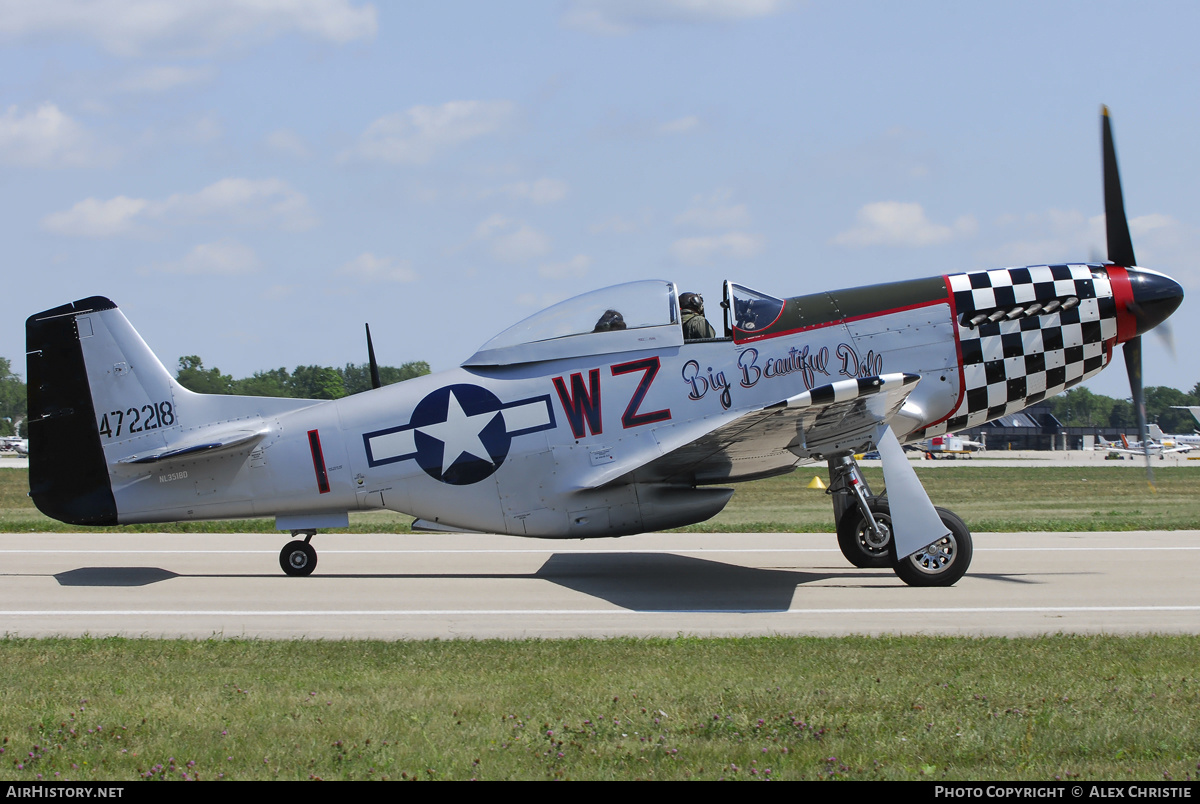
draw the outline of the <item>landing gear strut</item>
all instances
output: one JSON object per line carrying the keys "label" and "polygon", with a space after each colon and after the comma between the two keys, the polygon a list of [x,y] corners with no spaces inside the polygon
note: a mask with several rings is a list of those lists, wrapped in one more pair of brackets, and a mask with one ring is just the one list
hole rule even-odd
{"label": "landing gear strut", "polygon": [[860,568],[885,568],[891,566],[891,522],[890,511],[884,498],[872,496],[871,491],[852,455],[844,455],[829,460],[830,482],[828,492],[832,497],[839,546],[846,559],[853,565]]}
{"label": "landing gear strut", "polygon": [[[295,530],[291,531],[294,540],[286,544],[279,554],[280,566],[288,576],[306,576],[312,574],[317,564],[317,554],[315,549],[310,543],[316,532],[315,530]],[[305,536],[303,540],[295,537]]]}
{"label": "landing gear strut", "polygon": [[934,509],[948,533],[909,556],[897,560],[891,512],[886,496],[873,496],[852,455],[843,455],[828,460],[830,475],[829,492],[832,496],[839,546],[843,554],[854,566],[862,568],[891,568],[909,586],[949,586],[958,581],[965,573],[972,559],[973,549],[970,531],[959,517],[952,512],[941,508]]}

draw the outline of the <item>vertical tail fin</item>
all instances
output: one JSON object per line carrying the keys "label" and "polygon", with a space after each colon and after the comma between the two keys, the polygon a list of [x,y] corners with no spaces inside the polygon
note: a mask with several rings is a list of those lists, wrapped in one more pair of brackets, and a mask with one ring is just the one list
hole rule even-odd
{"label": "vertical tail fin", "polygon": [[118,518],[108,465],[113,461],[143,448],[165,444],[165,432],[177,424],[175,382],[113,302],[104,297],[91,297],[33,315],[26,321],[30,462],[30,495],[41,512],[66,523],[95,525],[116,524]]}

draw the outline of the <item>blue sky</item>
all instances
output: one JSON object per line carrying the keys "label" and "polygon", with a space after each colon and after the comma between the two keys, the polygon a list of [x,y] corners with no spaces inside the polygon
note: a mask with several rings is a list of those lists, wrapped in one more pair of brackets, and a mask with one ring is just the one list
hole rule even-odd
{"label": "blue sky", "polygon": [[[0,236],[6,246],[0,352],[22,367],[25,316],[78,298],[103,294],[116,301],[169,368],[190,353],[236,377],[280,366],[364,362],[363,321],[370,322],[381,363],[426,359],[437,371],[455,366],[499,330],[552,302],[611,283],[663,277],[715,300],[725,277],[778,296],[965,270],[1104,257],[1098,106],[1110,104],[1138,262],[1171,274],[1194,296],[1200,291],[1197,133],[1200,129],[1200,5],[1180,3],[857,3],[708,0],[363,3],[356,0],[131,0],[0,2]],[[1189,298],[1173,318],[1176,356],[1151,337],[1146,346],[1146,383],[1190,389],[1200,378],[1200,330]],[[1128,396],[1120,359],[1089,386],[1112,396]]]}

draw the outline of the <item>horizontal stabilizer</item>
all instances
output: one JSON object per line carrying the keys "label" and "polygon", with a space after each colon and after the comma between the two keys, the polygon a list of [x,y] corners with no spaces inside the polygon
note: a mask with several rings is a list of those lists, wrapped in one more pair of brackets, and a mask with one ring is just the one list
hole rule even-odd
{"label": "horizontal stabilizer", "polygon": [[411,524],[411,529],[415,532],[434,532],[457,533],[479,533],[480,531],[472,530],[425,519],[417,518]]}
{"label": "horizontal stabilizer", "polygon": [[184,440],[174,442],[161,448],[148,452],[130,455],[117,461],[118,464],[148,464],[195,456],[200,453],[209,453],[226,450],[241,449],[259,441],[270,431],[265,424],[256,429],[248,429],[242,426],[235,430],[228,430],[216,432],[206,431]]}

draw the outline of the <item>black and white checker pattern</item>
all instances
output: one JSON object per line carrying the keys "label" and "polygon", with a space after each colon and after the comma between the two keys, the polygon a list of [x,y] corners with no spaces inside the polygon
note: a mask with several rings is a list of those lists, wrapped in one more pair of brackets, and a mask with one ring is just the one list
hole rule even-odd
{"label": "black and white checker pattern", "polygon": [[[948,279],[960,319],[959,333],[963,363],[963,400],[948,420],[923,430],[926,436],[972,427],[1019,410],[1060,392],[1101,371],[1108,359],[1103,343],[1116,338],[1116,311],[1108,276],[1101,266],[1077,265],[1047,265],[950,275]],[[1076,308],[981,324],[973,328],[961,325],[975,314],[1074,296],[1080,300]]]}

